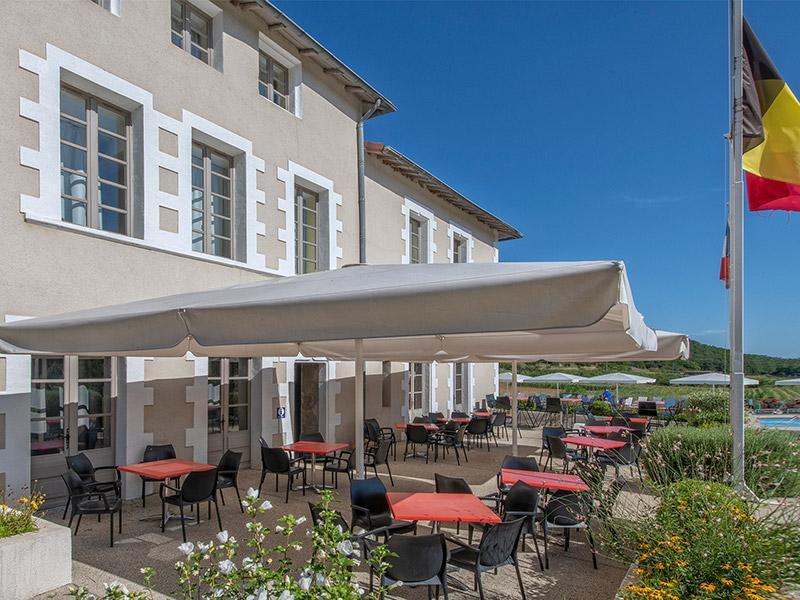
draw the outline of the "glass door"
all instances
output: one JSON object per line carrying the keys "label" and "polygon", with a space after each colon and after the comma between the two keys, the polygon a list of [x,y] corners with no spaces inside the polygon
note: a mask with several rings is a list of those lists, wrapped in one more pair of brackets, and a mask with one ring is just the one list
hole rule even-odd
{"label": "glass door", "polygon": [[210,358],[209,363],[208,388],[208,462],[215,465],[227,449],[242,453],[242,467],[248,467],[250,463],[250,434],[249,430],[250,408],[250,358]]}
{"label": "glass door", "polygon": [[429,409],[429,387],[428,383],[429,369],[429,365],[423,363],[415,362],[409,364],[409,375],[408,388],[409,392],[408,401],[408,407],[409,421],[413,421],[414,418],[422,416],[428,413]]}

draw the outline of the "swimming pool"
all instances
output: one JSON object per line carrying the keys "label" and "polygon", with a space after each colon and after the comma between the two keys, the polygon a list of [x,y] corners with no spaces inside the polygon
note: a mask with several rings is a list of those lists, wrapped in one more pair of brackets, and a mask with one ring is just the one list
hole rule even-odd
{"label": "swimming pool", "polygon": [[793,417],[782,417],[760,418],[759,421],[759,426],[767,428],[800,428],[800,417],[797,416]]}

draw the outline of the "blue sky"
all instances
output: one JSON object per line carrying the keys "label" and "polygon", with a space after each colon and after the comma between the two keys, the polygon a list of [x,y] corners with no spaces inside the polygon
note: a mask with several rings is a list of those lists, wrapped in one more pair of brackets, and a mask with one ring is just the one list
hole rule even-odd
{"label": "blue sky", "polygon": [[[724,227],[725,169],[727,117],[727,2],[574,2],[529,3],[439,2],[276,2],[284,11],[396,104],[399,112],[369,122],[366,139],[389,143],[495,214],[515,225],[526,237],[501,245],[501,261],[623,259],[627,264],[637,304],[651,326],[687,333],[699,340],[720,345],[727,344],[727,296],[718,276]],[[746,351],[784,356],[800,356],[800,215],[748,213],[746,224]],[[788,83],[800,94],[800,41],[796,35],[800,3],[748,1],[744,12]]]}

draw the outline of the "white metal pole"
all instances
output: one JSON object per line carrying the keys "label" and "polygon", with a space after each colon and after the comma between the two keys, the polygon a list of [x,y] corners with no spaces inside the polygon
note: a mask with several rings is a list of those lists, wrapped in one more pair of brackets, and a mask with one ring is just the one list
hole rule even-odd
{"label": "white metal pole", "polygon": [[517,361],[512,361],[512,396],[511,400],[512,420],[512,455],[517,455],[518,445],[518,431],[517,427],[518,423],[517,376]]}
{"label": "white metal pole", "polygon": [[363,339],[355,339],[355,351],[356,355],[354,380],[355,386],[355,442],[356,464],[356,479],[364,479],[365,470],[364,463],[364,374],[363,343]]}
{"label": "white metal pole", "polygon": [[743,349],[744,233],[744,207],[742,165],[743,135],[743,59],[742,26],[743,0],[731,0],[731,36],[733,73],[732,78],[732,116],[730,142],[731,185],[729,210],[730,246],[730,413],[733,435],[733,483],[736,488],[745,489],[744,472],[744,357]]}

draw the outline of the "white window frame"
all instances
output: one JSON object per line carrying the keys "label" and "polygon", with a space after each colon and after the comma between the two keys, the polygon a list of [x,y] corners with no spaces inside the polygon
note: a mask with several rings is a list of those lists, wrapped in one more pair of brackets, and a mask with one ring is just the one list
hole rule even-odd
{"label": "white window frame", "polygon": [[449,222],[447,231],[448,241],[448,262],[455,263],[454,245],[457,237],[464,241],[465,245],[466,259],[464,262],[468,263],[473,262],[473,252],[475,244],[472,233],[468,230]]}
{"label": "white window frame", "polygon": [[422,222],[424,226],[424,260],[420,262],[427,264],[433,263],[437,248],[434,238],[434,233],[437,229],[436,220],[434,213],[426,207],[409,198],[405,198],[402,210],[404,217],[404,228],[402,232],[402,236],[405,244],[405,251],[402,260],[402,264],[411,264],[411,219],[414,218]]}
{"label": "white window frame", "polygon": [[[430,410],[431,404],[431,365],[427,363],[417,362],[410,362],[408,365],[408,372],[409,376],[408,387],[407,410],[422,410],[420,411]],[[421,372],[419,376],[421,379],[422,388],[419,393],[414,390],[414,380],[417,376],[414,371],[416,365],[421,366]],[[416,408],[414,400],[417,393],[420,395],[420,408]]]}
{"label": "white window frame", "polygon": [[[302,64],[300,60],[260,31],[258,39],[259,51],[288,70],[288,94],[289,104],[288,108],[284,108],[274,102],[271,97],[260,95],[272,105],[302,119]],[[257,70],[256,75],[257,84],[259,79],[259,73]]]}
{"label": "white window frame", "polygon": [[118,17],[120,16],[121,0],[90,0],[95,4],[100,7],[106,10],[112,14]]}

